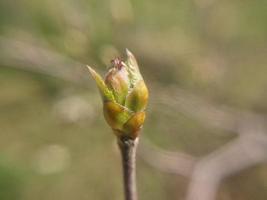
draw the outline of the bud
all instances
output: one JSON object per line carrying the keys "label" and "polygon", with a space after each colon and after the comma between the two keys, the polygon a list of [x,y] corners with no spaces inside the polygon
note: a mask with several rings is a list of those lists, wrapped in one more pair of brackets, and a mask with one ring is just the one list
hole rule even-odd
{"label": "bud", "polygon": [[130,84],[128,71],[127,71],[125,66],[124,68],[122,61],[118,58],[117,58],[113,60],[112,61],[113,66],[112,67],[107,74],[105,78],[105,82],[108,88],[113,92],[116,102],[123,105],[124,104],[125,104],[126,97],[128,94],[128,92]]}
{"label": "bud", "polygon": [[145,110],[147,105],[148,97],[148,90],[143,79],[138,66],[136,59],[130,51],[126,49],[127,58],[125,62],[118,58],[114,59],[112,62],[112,66],[106,75],[104,81],[101,76],[90,67],[88,65],[88,68],[92,76],[95,80],[102,97],[103,103],[103,108],[104,116],[107,122],[111,127],[116,135],[119,137],[127,137],[133,139],[137,137],[145,119]]}

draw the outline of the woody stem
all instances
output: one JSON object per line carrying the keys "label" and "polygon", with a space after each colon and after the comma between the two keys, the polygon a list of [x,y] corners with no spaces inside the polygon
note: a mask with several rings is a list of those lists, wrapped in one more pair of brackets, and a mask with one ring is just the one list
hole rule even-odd
{"label": "woody stem", "polygon": [[138,138],[134,139],[126,138],[119,138],[118,140],[118,144],[121,152],[122,160],[123,173],[124,185],[124,190],[125,200],[137,200],[136,178],[136,151],[138,143]]}

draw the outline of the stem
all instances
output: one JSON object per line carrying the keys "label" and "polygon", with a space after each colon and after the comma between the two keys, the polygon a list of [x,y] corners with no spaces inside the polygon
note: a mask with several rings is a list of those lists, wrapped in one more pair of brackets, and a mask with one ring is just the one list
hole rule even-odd
{"label": "stem", "polygon": [[118,140],[118,144],[121,152],[122,158],[123,171],[124,187],[125,200],[137,200],[136,178],[136,151],[138,143],[138,137],[134,140],[130,138],[119,138]]}

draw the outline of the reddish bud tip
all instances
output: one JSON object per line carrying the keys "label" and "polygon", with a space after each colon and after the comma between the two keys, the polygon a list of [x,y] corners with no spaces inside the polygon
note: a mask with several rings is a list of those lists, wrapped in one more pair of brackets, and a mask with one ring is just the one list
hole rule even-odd
{"label": "reddish bud tip", "polygon": [[118,58],[114,58],[116,59],[111,60],[111,63],[114,65],[112,66],[119,70],[123,67],[123,63],[122,59]]}

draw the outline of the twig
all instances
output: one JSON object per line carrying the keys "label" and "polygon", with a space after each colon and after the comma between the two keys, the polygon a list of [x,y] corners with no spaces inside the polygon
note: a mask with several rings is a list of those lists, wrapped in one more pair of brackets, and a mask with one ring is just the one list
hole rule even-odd
{"label": "twig", "polygon": [[[84,83],[89,79],[83,64],[66,56],[65,55],[54,50],[39,43],[35,44],[30,41],[23,41],[19,39],[0,36],[0,43],[1,53],[0,55],[1,63],[5,65],[10,66],[21,69],[49,75],[55,77],[82,85],[89,85]],[[13,53],[14,49],[16,49],[16,53]],[[34,40],[35,38],[31,39]]]}
{"label": "twig", "polygon": [[122,158],[123,172],[124,186],[125,196],[125,200],[137,200],[136,178],[136,151],[138,143],[138,137],[134,140],[129,138],[119,138],[118,140],[118,144],[121,152]]}
{"label": "twig", "polygon": [[154,145],[143,137],[138,149],[138,154],[144,161],[148,163],[152,166],[158,169],[168,173],[176,174],[188,177],[190,176],[193,170],[193,167],[196,161],[194,157],[184,153],[180,152],[173,152],[164,150]]}
{"label": "twig", "polygon": [[196,164],[193,171],[191,178],[187,195],[187,200],[214,200],[221,181],[229,176],[248,168],[267,161],[267,138],[265,134],[256,134],[254,135],[245,135],[238,137],[238,138],[199,160]]}
{"label": "twig", "polygon": [[[252,128],[258,128],[266,130],[267,129],[266,125],[267,115],[262,115],[248,111],[240,111],[224,105],[215,105],[206,99],[190,93],[180,88],[175,87],[177,86],[170,87],[166,90],[162,89],[157,84],[157,91],[158,95],[156,97],[157,100],[167,106],[171,105],[173,110],[174,109],[180,112],[199,121],[201,123],[209,128],[212,127],[238,134],[248,134],[247,130]],[[168,98],[170,94],[172,94],[172,98]],[[256,132],[253,129],[252,132]]]}

